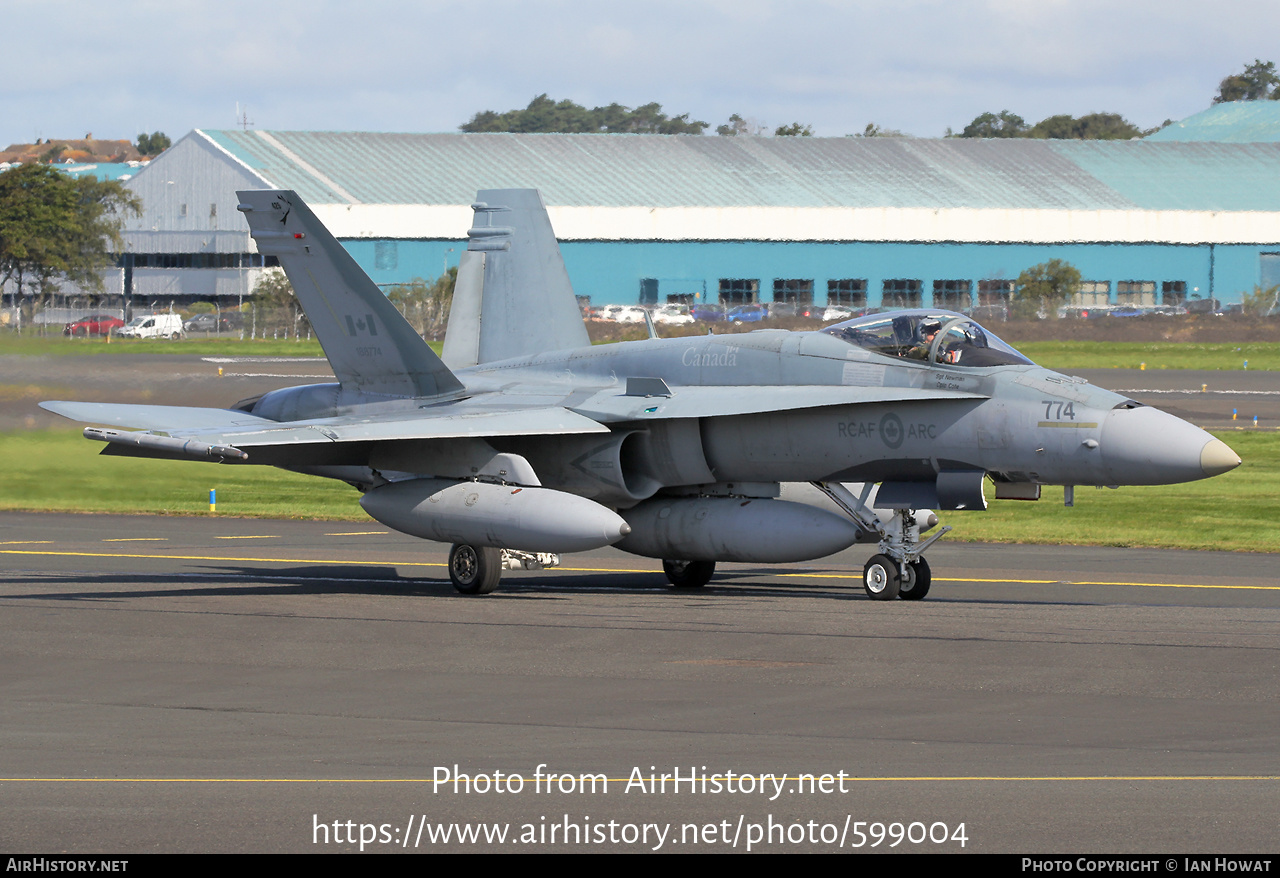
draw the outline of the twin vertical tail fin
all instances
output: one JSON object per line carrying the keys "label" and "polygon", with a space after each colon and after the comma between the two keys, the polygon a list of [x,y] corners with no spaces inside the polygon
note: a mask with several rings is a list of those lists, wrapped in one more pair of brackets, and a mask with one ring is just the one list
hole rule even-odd
{"label": "twin vertical tail fin", "polygon": [[443,351],[444,362],[455,369],[546,352],[590,346],[590,341],[543,202],[538,190],[480,190],[473,208],[475,214],[467,246],[460,263]]}
{"label": "twin vertical tail fin", "polygon": [[299,197],[293,191],[259,190],[238,192],[240,211],[244,213],[260,253],[277,257],[343,389],[396,397],[445,397],[464,393],[464,387]]}

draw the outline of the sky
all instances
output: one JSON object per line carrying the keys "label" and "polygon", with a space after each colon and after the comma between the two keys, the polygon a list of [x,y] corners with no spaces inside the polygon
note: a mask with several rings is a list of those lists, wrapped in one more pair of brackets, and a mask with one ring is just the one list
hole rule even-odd
{"label": "sky", "polygon": [[1256,59],[1280,61],[1280,2],[1253,0],[1068,0],[846,0],[466,0],[368,0],[360,4],[330,0],[258,0],[101,2],[4,0],[6,75],[0,83],[0,145],[52,138],[134,139],[141,132],[163,131],[175,140],[194,128],[230,128],[238,125],[237,106],[254,129],[451,132],[479,111],[522,108],[539,93],[589,106],[659,102],[665,112],[719,125],[734,112],[769,130],[798,120],[823,137],[861,133],[868,123],[925,138],[960,130],[982,112],[1009,110],[1032,123],[1051,115],[1115,111],[1143,129],[1208,108],[1221,80]]}

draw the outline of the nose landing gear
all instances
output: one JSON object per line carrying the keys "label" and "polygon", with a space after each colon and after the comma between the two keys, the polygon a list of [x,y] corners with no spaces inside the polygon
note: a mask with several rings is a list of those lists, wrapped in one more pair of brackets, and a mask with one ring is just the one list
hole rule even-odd
{"label": "nose landing gear", "polygon": [[[874,485],[867,483],[860,497],[856,496],[842,484],[833,482],[812,483],[855,521],[865,532],[879,537],[879,553],[871,557],[864,567],[863,583],[867,596],[873,600],[885,601],[900,598],[904,600],[919,600],[927,596],[931,583],[931,570],[923,555],[924,551],[952,528],[946,526],[925,541],[920,540],[922,517],[937,522],[930,512],[920,517],[916,510],[904,508],[894,509],[888,522],[882,521],[868,502]],[[932,525],[925,521],[925,529]]]}

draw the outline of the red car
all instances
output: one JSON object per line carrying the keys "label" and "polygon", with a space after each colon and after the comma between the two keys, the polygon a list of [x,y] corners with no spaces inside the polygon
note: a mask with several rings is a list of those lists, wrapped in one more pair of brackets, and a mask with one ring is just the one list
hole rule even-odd
{"label": "red car", "polygon": [[105,335],[124,326],[124,321],[117,317],[105,314],[98,314],[84,317],[79,320],[65,325],[63,335],[78,336]]}

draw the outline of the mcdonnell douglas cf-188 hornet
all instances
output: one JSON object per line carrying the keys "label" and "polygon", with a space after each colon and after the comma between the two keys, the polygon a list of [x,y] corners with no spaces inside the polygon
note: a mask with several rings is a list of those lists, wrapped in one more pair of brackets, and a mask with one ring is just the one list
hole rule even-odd
{"label": "mcdonnell douglas cf-188 hornet", "polygon": [[614,547],[660,560],[672,585],[695,588],[710,580],[717,562],[785,563],[820,558],[865,541],[879,546],[864,568],[864,590],[874,600],[923,598],[931,581],[924,552],[947,528],[922,541],[938,510],[985,509],[984,480],[992,480],[996,498],[1038,499],[1043,485],[1063,485],[1069,505],[1074,485],[1151,485],[1190,481],[1226,472],[1241,461],[1224,443],[1174,416],[1035,365],[967,316],[935,309],[872,314],[809,332],[764,331],[591,345],[540,195],[536,190],[481,190],[459,270],[442,356],[438,358],[294,192],[263,190],[237,193],[259,251],[279,259],[339,381],[276,390],[226,409],[48,401],[44,408],[81,422],[139,429],[85,428],[86,437],[107,443],[103,454],[270,465],[351,483],[369,515],[397,531],[452,544],[448,573],[462,593],[490,593],[504,568],[553,566],[561,553]]}

